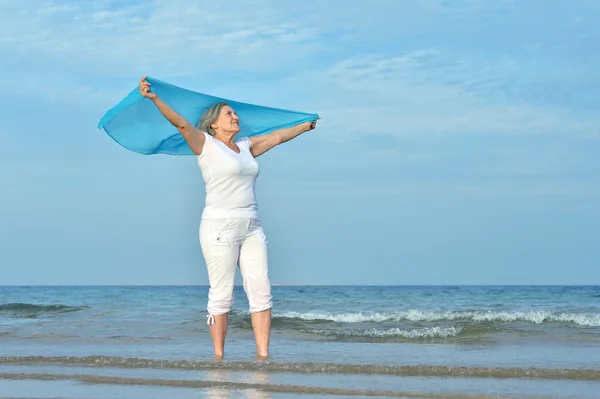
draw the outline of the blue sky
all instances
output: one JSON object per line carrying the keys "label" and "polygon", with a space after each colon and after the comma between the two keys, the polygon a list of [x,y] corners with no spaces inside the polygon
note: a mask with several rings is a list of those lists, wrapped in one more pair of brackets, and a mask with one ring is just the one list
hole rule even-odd
{"label": "blue sky", "polygon": [[198,228],[204,193],[201,175],[193,157],[145,156],[126,151],[95,127],[104,113],[134,88],[141,76],[147,75],[197,91],[247,102],[322,114],[318,129],[261,157],[261,173],[257,188],[261,216],[269,239],[271,276],[273,284],[600,284],[600,206],[600,54],[600,4],[596,1],[358,1],[332,2],[231,1],[225,2],[151,1],[27,2],[0,0],[0,184],[1,284],[207,284],[206,272],[198,242]]}

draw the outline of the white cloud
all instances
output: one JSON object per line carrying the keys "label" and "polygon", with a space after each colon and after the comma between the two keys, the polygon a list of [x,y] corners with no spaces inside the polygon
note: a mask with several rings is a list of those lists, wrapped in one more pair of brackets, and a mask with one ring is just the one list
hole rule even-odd
{"label": "white cloud", "polygon": [[[286,84],[291,88],[295,85],[306,85],[314,95],[312,107],[319,110],[324,118],[321,124],[343,135],[358,135],[388,133],[397,135],[457,133],[530,134],[573,134],[593,136],[599,134],[600,118],[594,113],[581,114],[572,110],[539,103],[516,97],[505,98],[490,92],[490,87],[501,83],[503,78],[512,74],[509,68],[496,67],[487,72],[478,69],[479,64],[466,61],[459,67],[452,61],[445,63],[453,55],[434,50],[421,50],[409,54],[393,56],[369,56],[357,57],[340,62],[327,70],[303,75]],[[454,79],[447,79],[452,74]]]}
{"label": "white cloud", "polygon": [[[292,22],[271,13],[260,13],[256,4],[248,3],[214,3],[201,5],[197,3],[181,1],[177,2],[157,2],[153,4],[141,4],[121,3],[116,10],[103,8],[105,2],[77,3],[66,7],[47,2],[41,5],[32,2],[5,9],[0,30],[3,37],[2,46],[8,51],[33,54],[69,69],[71,65],[81,68],[83,62],[88,73],[109,76],[120,76],[125,71],[138,74],[150,71],[163,75],[195,74],[207,71],[229,69],[261,69],[273,67],[273,62],[288,63],[293,56],[302,56],[303,48],[287,49],[292,42],[312,40],[310,29],[297,22]],[[259,62],[267,58],[269,63]],[[259,16],[255,20],[249,16]]]}
{"label": "white cloud", "polygon": [[[111,3],[101,0],[82,3],[34,2],[19,3],[6,0],[0,4],[0,51],[11,55],[10,78],[0,82],[3,90],[37,91],[44,86],[44,95],[55,100],[110,106],[132,89],[140,75],[147,74],[196,90],[211,90],[212,94],[268,105],[322,113],[320,125],[345,137],[374,133],[403,135],[441,133],[556,134],[600,135],[600,120],[596,113],[578,109],[577,101],[564,101],[583,77],[600,86],[592,72],[597,68],[581,67],[576,74],[572,68],[547,66],[542,55],[535,59],[493,51],[487,42],[478,41],[476,26],[483,26],[490,21],[507,24],[514,18],[521,22],[515,1],[493,2],[472,1],[461,5],[434,0],[402,7],[394,0],[359,2],[344,6],[327,1],[318,1],[302,4],[266,1],[214,3],[202,4],[188,1]],[[523,47],[552,48],[553,43],[544,32],[534,26],[538,42],[524,43]],[[583,31],[586,25],[566,21],[565,26]],[[556,16],[549,11],[543,17],[549,21]],[[512,38],[497,46],[504,49]],[[567,88],[553,90],[562,83]]]}

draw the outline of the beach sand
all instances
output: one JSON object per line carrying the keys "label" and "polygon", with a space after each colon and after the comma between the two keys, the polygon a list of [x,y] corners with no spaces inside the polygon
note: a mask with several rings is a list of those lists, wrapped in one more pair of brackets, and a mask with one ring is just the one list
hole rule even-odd
{"label": "beach sand", "polygon": [[[128,399],[149,398],[249,398],[264,399],[268,398],[375,397],[428,398],[434,399],[517,398],[564,398],[597,399],[600,391],[600,371],[573,371],[570,375],[563,370],[531,369],[529,376],[517,369],[470,367],[389,367],[362,365],[347,366],[348,373],[334,369],[331,363],[305,363],[300,372],[285,372],[291,364],[274,362],[204,361],[170,361],[160,365],[151,360],[136,359],[136,364],[115,366],[103,364],[102,359],[86,362],[83,358],[58,359],[42,364],[25,360],[20,364],[3,364],[0,368],[0,398]],[[72,366],[76,361],[86,365]],[[259,371],[240,371],[254,369]]]}

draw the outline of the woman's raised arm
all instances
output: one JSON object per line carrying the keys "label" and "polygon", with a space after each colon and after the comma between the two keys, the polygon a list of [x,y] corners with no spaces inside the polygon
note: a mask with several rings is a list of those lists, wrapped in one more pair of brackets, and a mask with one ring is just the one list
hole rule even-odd
{"label": "woman's raised arm", "polygon": [[203,133],[170,107],[154,93],[150,89],[151,84],[147,81],[145,75],[140,81],[140,93],[145,97],[153,101],[153,102],[166,119],[174,126],[175,126],[185,139],[192,151],[197,155],[201,154],[205,141],[205,137]]}
{"label": "woman's raised arm", "polygon": [[250,137],[250,147],[252,155],[256,158],[276,146],[291,140],[294,138],[307,131],[313,130],[316,126],[316,121],[311,122],[307,122],[288,128],[281,129],[264,135],[258,136]]}

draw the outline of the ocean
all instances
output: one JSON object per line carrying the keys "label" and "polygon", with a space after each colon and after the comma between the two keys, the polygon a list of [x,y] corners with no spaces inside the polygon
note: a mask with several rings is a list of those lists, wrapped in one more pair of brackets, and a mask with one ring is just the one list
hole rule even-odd
{"label": "ocean", "polygon": [[235,287],[236,302],[230,315],[224,361],[212,361],[212,346],[206,322],[207,286],[37,286],[33,287],[0,287],[0,398],[146,399],[153,398],[367,398],[380,397],[473,399],[478,398],[600,398],[600,286],[273,286],[274,303],[270,353],[268,361],[255,361],[255,346],[244,289]]}

